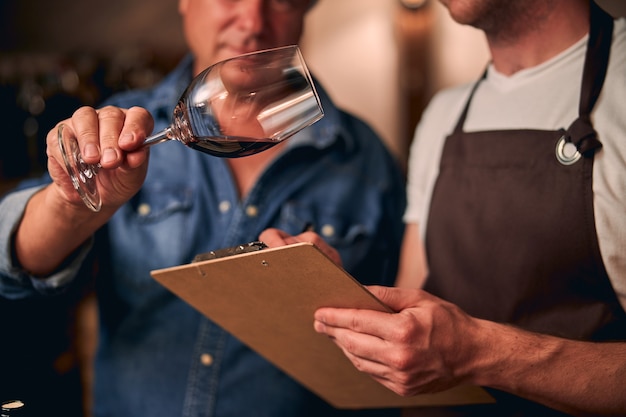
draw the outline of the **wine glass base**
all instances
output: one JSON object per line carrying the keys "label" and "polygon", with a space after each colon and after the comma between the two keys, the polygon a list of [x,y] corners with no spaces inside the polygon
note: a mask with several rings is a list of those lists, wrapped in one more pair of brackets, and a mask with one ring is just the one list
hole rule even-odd
{"label": "wine glass base", "polygon": [[98,192],[95,176],[99,167],[85,163],[81,156],[77,141],[71,132],[61,124],[58,129],[58,139],[65,165],[74,187],[83,201],[92,211],[96,212],[100,211],[102,203],[100,196]]}

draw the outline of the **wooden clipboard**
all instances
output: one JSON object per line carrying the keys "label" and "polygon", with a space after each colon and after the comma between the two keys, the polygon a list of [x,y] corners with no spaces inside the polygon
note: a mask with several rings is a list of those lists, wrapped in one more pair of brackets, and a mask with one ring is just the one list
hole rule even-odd
{"label": "wooden clipboard", "polygon": [[323,306],[361,308],[389,311],[386,306],[350,275],[309,242],[267,249],[152,271],[153,278],[303,385],[335,407],[349,409],[453,405],[485,403],[494,402],[493,398],[480,387],[462,386],[441,393],[402,397],[389,390],[355,368],[334,343],[325,336],[315,332],[313,328],[313,314],[316,309]]}

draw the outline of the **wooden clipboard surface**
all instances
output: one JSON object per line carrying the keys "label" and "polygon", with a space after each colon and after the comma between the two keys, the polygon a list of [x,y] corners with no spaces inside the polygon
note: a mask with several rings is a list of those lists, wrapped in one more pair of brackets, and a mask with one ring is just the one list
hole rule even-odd
{"label": "wooden clipboard surface", "polygon": [[357,281],[309,242],[290,245],[152,271],[153,278],[303,385],[335,407],[349,409],[473,404],[493,402],[493,398],[481,388],[472,386],[461,386],[445,392],[408,397],[399,396],[356,369],[333,342],[313,330],[313,312],[323,306],[361,308],[389,311],[386,307]]}

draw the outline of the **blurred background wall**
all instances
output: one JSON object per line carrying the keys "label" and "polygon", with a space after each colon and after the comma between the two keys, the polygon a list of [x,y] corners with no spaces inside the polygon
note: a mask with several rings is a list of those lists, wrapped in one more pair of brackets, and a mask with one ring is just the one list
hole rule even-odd
{"label": "blurred background wall", "polygon": [[[45,135],[58,121],[68,117],[80,105],[96,105],[113,92],[152,85],[173,67],[185,52],[176,0],[54,0],[1,0],[0,8],[0,123],[4,132],[0,137],[0,195],[19,180],[42,172],[45,166]],[[375,128],[404,165],[415,126],[428,100],[439,88],[472,80],[480,74],[489,59],[481,32],[453,23],[441,5],[434,0],[318,0],[318,5],[309,13],[302,48],[313,73],[340,105],[364,118]],[[85,294],[68,294],[42,303],[12,302],[0,298],[0,322],[4,331],[3,348],[0,358],[0,401],[16,398],[28,401],[33,415],[49,414],[53,403],[55,411],[70,417],[84,414],[82,383],[90,376],[78,365],[87,359],[92,348],[95,318],[92,310],[79,302]],[[615,15],[626,15],[626,0],[599,0],[600,4]],[[72,342],[76,333],[89,343],[76,344]]]}

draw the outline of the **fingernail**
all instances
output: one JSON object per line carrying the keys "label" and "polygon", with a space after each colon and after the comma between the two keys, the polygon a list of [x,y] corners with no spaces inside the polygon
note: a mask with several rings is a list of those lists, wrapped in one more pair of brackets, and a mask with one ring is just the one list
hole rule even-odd
{"label": "fingernail", "polygon": [[119,139],[119,144],[122,145],[127,145],[132,144],[133,140],[133,135],[129,133],[124,133],[126,134],[121,135]]}
{"label": "fingernail", "polygon": [[319,321],[314,321],[314,330],[319,333],[324,333],[325,331],[325,325]]}
{"label": "fingernail", "polygon": [[96,145],[92,144],[87,144],[84,149],[83,152],[84,157],[89,158],[93,158],[98,156],[98,149]]}
{"label": "fingernail", "polygon": [[116,161],[117,157],[117,154],[115,150],[110,148],[108,148],[104,150],[101,161],[103,163],[107,163]]}

